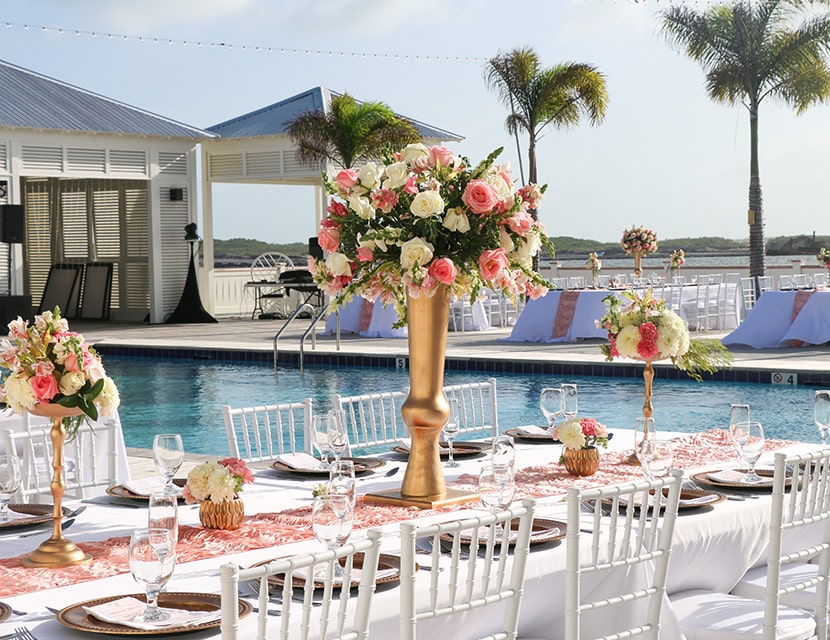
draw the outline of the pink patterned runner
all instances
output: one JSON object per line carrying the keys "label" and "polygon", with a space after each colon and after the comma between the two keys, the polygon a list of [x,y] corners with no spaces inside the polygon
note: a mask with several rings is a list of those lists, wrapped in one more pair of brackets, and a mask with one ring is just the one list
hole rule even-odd
{"label": "pink patterned runner", "polygon": [[370,325],[373,314],[375,302],[361,297],[361,305],[359,323],[359,332],[363,332],[368,330]]}
{"label": "pink patterned runner", "polygon": [[[238,531],[223,531],[184,526],[180,528],[177,550],[178,562],[189,562],[313,538],[310,515],[311,505],[275,513],[264,513],[246,517]],[[128,537],[115,537],[100,541],[77,545],[94,557],[92,565],[57,569],[29,569],[22,566],[20,557],[0,559],[0,597],[8,597],[24,593],[69,585],[128,572]],[[600,469],[595,475],[585,478],[569,476],[558,462],[523,468],[517,472],[517,500],[523,497],[539,497],[562,494],[572,485],[586,487],[623,482],[641,477],[640,469],[624,463],[628,452],[610,452],[603,455]],[[726,431],[718,429],[675,439],[675,466],[682,468],[697,468],[734,460],[735,454]],[[355,528],[362,529],[466,508],[463,504],[435,510],[421,510],[388,505],[368,504],[359,498],[354,516]],[[449,485],[453,488],[477,492],[477,477],[465,474]],[[793,443],[792,441],[767,440],[765,450],[772,451]]]}
{"label": "pink patterned runner", "polygon": [[560,295],[555,321],[552,329],[551,338],[562,338],[566,336],[572,323],[576,307],[580,292],[571,290],[563,290]]}

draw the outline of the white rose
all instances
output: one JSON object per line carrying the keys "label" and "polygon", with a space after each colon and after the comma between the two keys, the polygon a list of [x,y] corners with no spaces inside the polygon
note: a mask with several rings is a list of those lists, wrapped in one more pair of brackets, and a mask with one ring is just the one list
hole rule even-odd
{"label": "white rose", "polygon": [[421,238],[416,237],[402,244],[400,261],[402,266],[406,269],[410,269],[416,265],[424,266],[432,260],[434,250],[434,246]]}
{"label": "white rose", "polygon": [[83,386],[86,380],[85,376],[83,372],[67,372],[60,378],[59,387],[61,393],[67,396],[74,394]]}
{"label": "white rose", "polygon": [[503,226],[499,226],[499,244],[500,248],[502,248],[508,253],[512,252],[516,247],[511,235],[509,233]]}
{"label": "white rose", "polygon": [[358,217],[369,220],[375,217],[375,209],[371,202],[368,198],[356,195],[353,195],[348,198],[348,204]]}
{"label": "white rose", "polygon": [[386,174],[387,178],[384,182],[384,187],[391,189],[396,189],[404,185],[408,178],[408,165],[404,162],[391,163],[386,168]]}
{"label": "white rose", "polygon": [[425,158],[429,156],[428,148],[424,145],[420,143],[415,143],[406,146],[401,152],[402,160],[410,166],[414,160],[420,157],[424,157]]}
{"label": "white rose", "polygon": [[417,217],[426,218],[441,213],[444,209],[445,204],[440,194],[436,191],[429,190],[417,194],[414,198],[410,206],[410,212]]}
{"label": "white rose", "polygon": [[443,223],[443,226],[451,231],[465,233],[470,230],[469,220],[462,208],[454,207],[446,211]]}
{"label": "white rose", "polygon": [[349,260],[347,256],[338,252],[334,252],[327,255],[325,262],[327,270],[334,276],[351,276],[352,274]]}
{"label": "white rose", "polygon": [[358,171],[357,180],[360,185],[368,191],[372,191],[380,186],[380,171],[374,162],[370,162],[362,166]]}
{"label": "white rose", "polygon": [[512,195],[510,186],[507,183],[502,176],[496,173],[488,173],[485,178],[485,181],[494,187],[500,201],[508,200]]}

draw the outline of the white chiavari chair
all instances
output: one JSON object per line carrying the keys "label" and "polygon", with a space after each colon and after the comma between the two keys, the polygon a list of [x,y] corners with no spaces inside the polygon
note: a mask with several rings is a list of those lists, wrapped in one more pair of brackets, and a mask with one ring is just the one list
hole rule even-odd
{"label": "white chiavari chair", "polygon": [[459,402],[460,417],[459,434],[479,432],[483,432],[492,437],[498,436],[498,414],[496,382],[496,378],[490,378],[485,381],[444,386],[443,390],[447,399],[455,399]]}
{"label": "white chiavari chair", "polygon": [[[353,542],[336,549],[296,555],[254,567],[243,569],[234,564],[223,564],[220,569],[221,599],[221,640],[252,639],[263,640],[267,637],[307,640],[319,638],[343,640],[365,640],[368,636],[368,620],[374,592],[382,533],[379,529],[370,529],[363,540]],[[239,583],[255,581],[259,596],[256,635],[240,632],[238,603],[239,597]],[[269,599],[275,596],[282,600],[279,617],[269,616]],[[322,590],[322,605],[314,607],[315,586]],[[271,621],[279,622],[279,633],[269,634],[268,626]],[[341,585],[359,583],[356,600],[351,590]],[[342,577],[334,577],[334,562],[341,565]],[[294,603],[301,598],[302,604]]]}
{"label": "white chiavari chair", "polygon": [[740,283],[742,306],[742,316],[744,320],[754,306],[756,301],[756,292],[754,279],[750,277],[740,278]]}
{"label": "white chiavari chair", "polygon": [[814,638],[827,639],[828,613],[828,579],[830,575],[830,449],[788,456],[784,453],[775,454],[773,493],[770,511],[769,540],[766,565],[750,570],[730,595],[697,590],[672,594],[670,600],[687,640],[725,640],[755,638],[766,640],[804,640]]}
{"label": "white chiavari chair", "polygon": [[276,460],[278,455],[303,451],[312,454],[311,419],[313,406],[310,397],[298,402],[235,408],[223,404],[222,409],[230,457],[240,458],[250,463]]}
{"label": "white chiavari chair", "polygon": [[[400,620],[400,640],[416,639],[419,621],[462,615],[478,609],[492,625],[491,639],[516,639],[519,611],[524,589],[524,578],[536,501],[528,499],[509,510],[419,526],[416,520],[400,524],[401,550]],[[424,537],[431,545],[431,560],[433,569],[429,574],[429,588],[416,589],[416,541]],[[503,616],[487,615],[486,609],[503,608]],[[511,540],[515,540],[511,555],[508,551]],[[452,538],[451,544],[443,541],[448,537]],[[443,553],[445,544],[449,549],[448,554]],[[479,552],[465,553],[468,548]],[[518,518],[518,524],[509,524]],[[461,541],[469,542],[469,547]]]}
{"label": "white chiavari chair", "polygon": [[794,281],[794,277],[791,275],[785,275],[783,274],[778,276],[778,290],[791,290],[795,288]]}
{"label": "white chiavari chair", "polygon": [[808,282],[806,274],[801,273],[799,274],[795,274],[792,276],[793,280],[793,287],[796,289],[804,289],[808,288]]}
{"label": "white chiavari chair", "polygon": [[757,286],[759,295],[766,291],[774,289],[773,282],[773,276],[757,276]]}
{"label": "white chiavari chair", "polygon": [[473,310],[469,295],[465,295],[458,299],[454,298],[451,302],[449,316],[450,314],[450,324],[453,331],[458,331],[463,332],[474,327]]}
{"label": "white chiavari chair", "polygon": [[816,273],[813,277],[813,283],[816,288],[823,287],[828,287],[828,273]]}
{"label": "white chiavari chair", "polygon": [[[591,617],[591,625],[607,634],[595,640],[640,636],[653,640],[660,638],[660,621],[664,599],[669,559],[683,472],[675,468],[666,478],[584,489],[572,485],[567,491],[568,522],[566,538],[565,640],[583,640],[583,625]],[[639,601],[642,605],[633,617],[618,617],[613,605],[625,602],[628,607]],[[582,533],[584,509],[589,504],[593,521],[592,533]],[[584,580],[605,585],[604,589],[582,590]],[[582,536],[590,536],[590,551],[581,547]],[[589,593],[601,599],[587,601],[583,596]],[[621,592],[617,593],[611,585],[619,585]],[[648,505],[639,509],[634,505]]]}
{"label": "white chiavari chair", "polygon": [[611,279],[611,276],[605,275],[598,275],[595,279],[597,287],[604,289],[609,288]]}
{"label": "white chiavari chair", "polygon": [[350,448],[358,448],[394,444],[400,439],[408,437],[408,432],[401,416],[401,407],[407,396],[407,390],[372,393],[350,396],[333,395],[332,400],[332,408],[345,412],[348,437]]}
{"label": "white chiavari chair", "polygon": [[585,289],[585,280],[584,276],[572,276],[568,278],[568,289]]}

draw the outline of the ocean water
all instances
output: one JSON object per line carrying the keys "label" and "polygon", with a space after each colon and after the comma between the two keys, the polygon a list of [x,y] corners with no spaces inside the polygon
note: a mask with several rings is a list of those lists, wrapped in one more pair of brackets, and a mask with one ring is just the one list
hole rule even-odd
{"label": "ocean water", "polygon": [[[107,356],[106,368],[119,387],[123,403],[119,411],[127,447],[151,448],[154,433],[181,432],[187,452],[224,456],[228,451],[221,409],[223,404],[239,407],[294,401],[313,397],[315,412],[329,409],[333,394],[349,395],[369,392],[400,390],[408,385],[408,371],[384,368],[338,368],[308,367],[303,371],[282,366],[276,376],[271,365],[135,358]],[[731,403],[750,404],[753,419],[762,422],[769,437],[819,442],[812,415],[813,387],[655,379],[653,403],[657,430],[695,431],[727,426]],[[579,414],[593,417],[611,428],[633,428],[635,418],[642,413],[644,382],[639,378],[619,378],[501,374],[496,377],[499,425],[501,430],[527,424],[545,424],[538,401],[542,387],[570,383],[578,384]],[[448,371],[444,381],[448,384],[480,380],[489,376],[481,373]]]}
{"label": "ocean water", "polygon": [[[731,255],[703,256],[687,255],[683,269],[706,268],[749,268],[749,255]],[[792,255],[780,256],[766,256],[765,261],[766,266],[772,266],[791,265],[793,260],[801,260],[807,265],[818,265],[814,255]],[[614,269],[633,270],[634,257],[621,257],[619,258],[602,258],[604,273]],[[648,256],[642,259],[643,269],[664,269],[669,255],[659,255],[657,256]],[[587,255],[583,258],[557,260],[563,267],[572,268],[584,267]]]}

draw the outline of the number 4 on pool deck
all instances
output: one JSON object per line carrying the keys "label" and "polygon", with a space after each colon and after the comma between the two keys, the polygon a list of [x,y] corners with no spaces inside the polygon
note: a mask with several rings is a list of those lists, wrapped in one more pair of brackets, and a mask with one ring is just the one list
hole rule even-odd
{"label": "number 4 on pool deck", "polygon": [[795,373],[774,372],[771,377],[771,384],[780,384],[796,386],[798,383],[797,378],[797,374]]}

